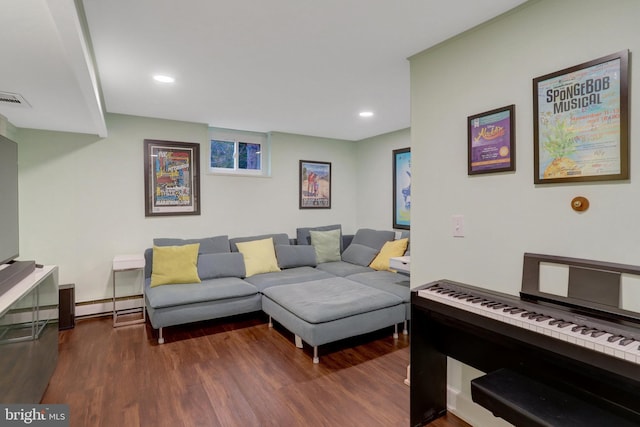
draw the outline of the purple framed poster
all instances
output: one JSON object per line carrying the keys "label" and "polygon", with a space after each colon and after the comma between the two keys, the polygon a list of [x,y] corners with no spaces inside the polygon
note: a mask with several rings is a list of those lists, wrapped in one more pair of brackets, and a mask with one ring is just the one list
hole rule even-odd
{"label": "purple framed poster", "polygon": [[515,105],[511,105],[468,117],[468,175],[515,170]]}

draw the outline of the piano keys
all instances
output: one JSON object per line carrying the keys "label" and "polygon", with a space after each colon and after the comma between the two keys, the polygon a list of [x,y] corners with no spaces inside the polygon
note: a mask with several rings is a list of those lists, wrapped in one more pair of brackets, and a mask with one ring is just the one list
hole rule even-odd
{"label": "piano keys", "polygon": [[[451,357],[487,373],[506,369],[527,374],[569,394],[582,397],[624,418],[640,423],[640,319],[637,314],[620,308],[616,294],[613,298],[608,292],[619,293],[620,273],[640,275],[640,267],[545,255],[525,254],[521,293],[518,297],[446,280],[437,281],[412,290],[411,371],[411,426],[418,426],[446,413],[446,356]],[[540,264],[548,262],[565,265],[574,270],[570,275],[568,296],[554,296],[540,290]],[[584,276],[596,277],[600,283],[588,283]],[[596,269],[598,274],[590,274],[591,269]]]}
{"label": "piano keys", "polygon": [[611,322],[599,321],[589,317],[575,315],[553,307],[536,305],[507,295],[487,294],[483,292],[473,291],[470,287],[444,281],[418,291],[418,296],[436,301],[509,324],[574,344],[592,350],[607,354],[640,365],[640,329],[621,326]]}

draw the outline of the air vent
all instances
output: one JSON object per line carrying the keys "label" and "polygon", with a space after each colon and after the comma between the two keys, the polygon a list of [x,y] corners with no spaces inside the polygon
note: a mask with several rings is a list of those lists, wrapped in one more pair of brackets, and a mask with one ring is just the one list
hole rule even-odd
{"label": "air vent", "polygon": [[0,91],[0,105],[11,105],[19,107],[23,107],[30,108],[30,105],[21,95],[14,93]]}

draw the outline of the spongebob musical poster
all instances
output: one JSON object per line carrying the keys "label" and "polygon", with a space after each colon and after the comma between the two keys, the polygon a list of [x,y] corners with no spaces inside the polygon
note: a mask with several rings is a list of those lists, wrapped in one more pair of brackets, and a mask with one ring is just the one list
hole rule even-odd
{"label": "spongebob musical poster", "polygon": [[546,183],[624,179],[628,179],[628,50],[534,79],[534,160],[535,166],[534,183]]}

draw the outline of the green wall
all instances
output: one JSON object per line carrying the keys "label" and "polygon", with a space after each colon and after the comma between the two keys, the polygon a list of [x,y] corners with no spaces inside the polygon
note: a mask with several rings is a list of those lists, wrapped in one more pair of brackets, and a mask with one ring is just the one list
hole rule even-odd
{"label": "green wall", "polygon": [[[353,142],[281,133],[271,134],[271,178],[221,176],[206,173],[208,129],[206,125],[112,114],[106,116],[109,135],[103,139],[90,135],[23,129],[19,129],[16,139],[19,145],[21,259],[36,259],[39,263],[60,265],[60,283],[76,283],[76,301],[83,302],[108,298],[111,294],[111,261],[115,254],[139,253],[151,246],[153,237],[200,237],[226,234],[232,237],[284,231],[294,238],[296,227],[341,223],[345,233],[354,233],[358,227],[357,212],[358,146]],[[145,218],[144,211],[143,139],[175,140],[201,143],[201,215]],[[316,210],[298,209],[298,185],[299,163],[300,159],[332,162],[332,208]]]}
{"label": "green wall", "polygon": [[[510,13],[411,58],[411,139],[413,161],[412,248],[413,264],[411,282],[413,287],[438,279],[447,278],[516,295],[520,289],[523,252],[554,254],[632,264],[640,264],[640,234],[636,225],[640,212],[640,151],[634,148],[640,137],[634,101],[639,99],[639,86],[631,83],[630,140],[631,180],[588,183],[533,185],[533,122],[532,79],[559,70],[626,49],[634,56],[640,49],[637,27],[640,5],[637,0],[615,0],[607,2],[596,0],[541,0],[530,2]],[[511,104],[516,104],[516,172],[467,176],[467,116]],[[478,373],[454,364],[449,370],[449,404],[473,425],[495,426],[496,420],[470,403],[468,380]],[[453,238],[452,215],[464,215],[466,234],[464,238]],[[590,209],[580,214],[571,209],[570,203],[574,196],[586,196],[591,202]],[[631,301],[640,312],[640,286],[625,288],[625,300]],[[631,65],[630,82],[639,81],[640,69]]]}
{"label": "green wall", "polygon": [[392,203],[393,193],[393,173],[392,150],[410,147],[411,132],[409,128],[358,141],[357,146],[358,170],[356,195],[357,199],[357,224],[365,224],[368,228],[381,229],[391,229],[393,222],[393,207]]}

